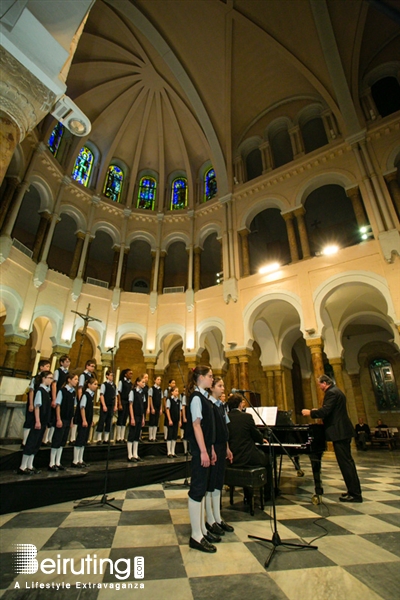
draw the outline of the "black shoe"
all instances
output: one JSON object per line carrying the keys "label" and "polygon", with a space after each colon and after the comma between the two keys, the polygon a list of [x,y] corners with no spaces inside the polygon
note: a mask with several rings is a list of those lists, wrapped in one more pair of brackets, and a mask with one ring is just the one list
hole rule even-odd
{"label": "black shoe", "polygon": [[177,458],[177,455],[175,454],[170,455],[173,457],[171,458]]}
{"label": "black shoe", "polygon": [[66,470],[66,466],[65,468],[64,466],[60,464],[61,465],[56,465],[57,469],[57,470],[61,471],[65,471]]}
{"label": "black shoe", "polygon": [[136,457],[136,462],[143,462],[143,459],[139,458],[141,457]]}
{"label": "black shoe", "polygon": [[211,526],[207,521],[206,523],[206,528],[208,531],[214,535],[221,536],[223,536],[225,532],[224,531],[217,523],[213,523]]}
{"label": "black shoe", "polygon": [[79,463],[81,467],[81,468],[85,468],[90,466],[90,464],[88,463],[86,463],[82,461],[83,462]]}
{"label": "black shoe", "polygon": [[30,470],[28,469],[22,470],[24,469],[18,468],[16,472],[19,475],[30,475],[32,474]]}
{"label": "black shoe", "polygon": [[356,497],[349,495],[348,495],[340,497],[340,501],[342,502],[357,503],[361,503],[363,502],[363,498],[360,496]]}
{"label": "black shoe", "polygon": [[234,528],[225,522],[222,519],[220,523],[216,523],[223,531],[228,532],[234,532]]}
{"label": "black shoe", "polygon": [[49,466],[48,469],[48,471],[55,472],[59,471],[58,470],[56,465],[52,465],[54,466]]}
{"label": "black shoe", "polygon": [[72,462],[71,464],[71,468],[78,469],[82,468],[82,467],[81,463],[76,463]]}
{"label": "black shoe", "polygon": [[222,538],[213,534],[209,532],[206,534],[204,534],[204,539],[210,543],[211,544],[220,543]]}
{"label": "black shoe", "polygon": [[108,444],[110,442],[108,440],[106,441],[99,442],[102,443],[104,446],[104,444]]}
{"label": "black shoe", "polygon": [[201,541],[199,542],[198,542],[191,537],[189,541],[189,547],[193,549],[208,553],[215,553],[217,549],[216,548],[215,546],[211,544],[203,537]]}
{"label": "black shoe", "polygon": [[128,462],[137,462],[137,459],[133,457],[129,458],[128,457]]}
{"label": "black shoe", "polygon": [[41,470],[40,469],[36,469],[34,468],[30,470],[31,474],[33,475],[37,475],[41,473]]}
{"label": "black shoe", "polygon": [[173,455],[172,454],[168,454],[168,458],[173,458]]}
{"label": "black shoe", "polygon": [[345,497],[349,496],[349,493],[347,492],[344,493],[343,494],[342,492],[341,497]]}

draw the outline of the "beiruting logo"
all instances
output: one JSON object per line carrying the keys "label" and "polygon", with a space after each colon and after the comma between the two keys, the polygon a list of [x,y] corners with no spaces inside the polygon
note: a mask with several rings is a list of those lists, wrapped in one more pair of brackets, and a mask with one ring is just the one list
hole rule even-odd
{"label": "beiruting logo", "polygon": [[[37,560],[37,547],[32,544],[13,544],[13,568],[16,573],[31,575],[38,574],[63,576],[68,575],[102,575],[108,570],[117,580],[122,581],[129,579],[131,575],[131,559],[120,558],[114,561],[109,558],[98,558],[96,554],[92,555],[88,554],[84,557],[79,559],[62,557],[58,553],[56,559],[46,558],[40,561]],[[144,557],[136,556],[133,562],[133,573],[134,579],[144,579]],[[105,588],[120,589],[118,583],[85,583],[75,582],[76,587]],[[50,587],[59,589],[60,587],[69,588],[71,584],[65,584],[30,582],[33,584],[26,587],[44,588]],[[137,588],[138,584],[123,584],[123,588]],[[14,586],[19,588],[19,583]],[[141,589],[145,584],[140,584]]]}

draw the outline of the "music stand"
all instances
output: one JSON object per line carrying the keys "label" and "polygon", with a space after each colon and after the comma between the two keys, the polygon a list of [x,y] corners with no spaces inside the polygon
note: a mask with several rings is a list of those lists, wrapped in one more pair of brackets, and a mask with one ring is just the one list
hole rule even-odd
{"label": "music stand", "polygon": [[[111,432],[112,421],[111,420],[110,429],[110,434],[108,439],[106,464],[104,482],[104,489],[103,494],[100,500],[95,500],[81,501],[78,505],[74,506],[74,509],[82,508],[86,508],[88,506],[96,506],[98,505],[102,507],[106,506],[106,505],[118,511],[122,512],[122,509],[115,505],[111,503],[115,498],[108,498],[107,493],[108,482],[109,464],[110,454]],[[112,362],[112,370],[115,377],[114,360],[114,353],[115,347],[114,347],[107,350],[107,352],[111,352]]]}
{"label": "music stand", "polygon": [[248,535],[248,538],[260,541],[271,543],[272,547],[265,561],[264,566],[267,569],[275,553],[280,546],[297,549],[302,549],[306,548],[313,549],[318,549],[318,547],[306,544],[296,544],[282,541],[278,532],[278,528],[276,512],[275,491],[276,480],[274,448],[272,442],[275,441],[289,457],[291,460],[290,456],[279,440],[275,435],[270,427],[266,424],[264,420],[250,401],[245,398],[248,403],[257,415],[266,428],[269,445],[269,455],[273,474],[271,480],[271,499],[273,515],[273,532],[272,539],[269,539],[252,535]]}

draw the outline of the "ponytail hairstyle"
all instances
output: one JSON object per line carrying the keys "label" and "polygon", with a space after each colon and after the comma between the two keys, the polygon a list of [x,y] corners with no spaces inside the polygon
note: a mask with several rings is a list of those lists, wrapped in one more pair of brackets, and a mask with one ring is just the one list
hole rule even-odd
{"label": "ponytail hairstyle", "polygon": [[145,373],[142,374],[136,377],[134,385],[134,387],[137,387],[138,383],[142,381],[144,379],[145,375]]}
{"label": "ponytail hairstyle", "polygon": [[74,377],[78,375],[79,374],[73,371],[69,371],[71,372],[66,373],[66,378],[62,386],[63,387],[64,387],[69,384],[69,383]]}
{"label": "ponytail hairstyle", "polygon": [[199,376],[205,376],[211,370],[211,366],[202,365],[198,365],[194,368],[189,370],[187,384],[187,392],[189,397],[193,393],[198,380]]}
{"label": "ponytail hairstyle", "polygon": [[218,382],[222,380],[222,377],[218,376],[213,376],[213,381],[211,386],[208,391],[212,394],[212,390]]}
{"label": "ponytail hairstyle", "polygon": [[119,381],[123,381],[124,378],[128,372],[132,371],[132,369],[130,368],[126,368],[120,372]]}
{"label": "ponytail hairstyle", "polygon": [[95,383],[93,382],[98,382],[97,377],[94,376],[86,380],[83,387],[82,394],[86,392],[88,388],[89,385]]}
{"label": "ponytail hairstyle", "polygon": [[40,374],[39,372],[35,378],[35,388],[38,388],[42,383],[45,378],[46,378],[53,373],[49,370],[45,370],[47,371],[41,371]]}

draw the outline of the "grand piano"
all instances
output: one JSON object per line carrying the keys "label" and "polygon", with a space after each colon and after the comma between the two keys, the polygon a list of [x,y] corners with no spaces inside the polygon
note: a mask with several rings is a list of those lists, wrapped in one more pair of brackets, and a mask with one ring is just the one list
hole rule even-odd
{"label": "grand piano", "polygon": [[[298,457],[304,454],[309,456],[311,464],[315,488],[315,493],[312,498],[313,504],[320,504],[322,500],[323,490],[321,478],[321,461],[323,453],[326,448],[326,440],[323,424],[314,424],[296,425],[291,422],[290,414],[285,411],[278,411],[277,424],[269,427],[276,439],[271,435],[271,442],[275,459],[274,461],[275,479],[277,487],[280,476],[280,467],[278,473],[276,457],[287,454],[295,460],[296,468],[299,472],[299,466]],[[269,453],[269,446],[266,444],[257,446],[264,451]],[[264,437],[268,437],[264,426],[258,425],[259,428],[264,429]],[[279,463],[282,464],[282,457]]]}

